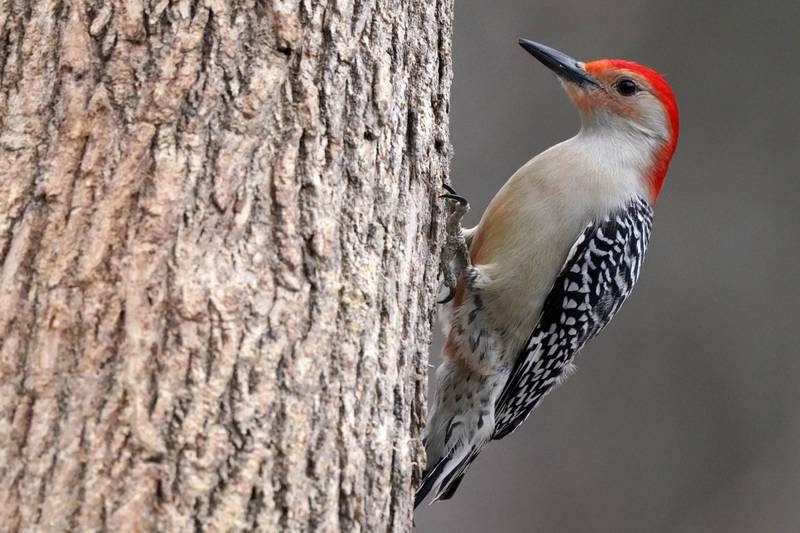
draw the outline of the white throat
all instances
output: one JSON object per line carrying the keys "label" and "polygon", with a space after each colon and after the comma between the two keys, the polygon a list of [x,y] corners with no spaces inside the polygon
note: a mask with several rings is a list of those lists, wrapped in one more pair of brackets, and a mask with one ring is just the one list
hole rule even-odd
{"label": "white throat", "polygon": [[649,135],[622,118],[605,121],[584,122],[580,131],[573,139],[579,146],[589,154],[598,166],[598,172],[602,173],[606,178],[614,180],[615,176],[621,176],[632,175],[644,183],[644,178],[651,168],[655,160],[655,155],[662,144],[661,140],[657,136]]}

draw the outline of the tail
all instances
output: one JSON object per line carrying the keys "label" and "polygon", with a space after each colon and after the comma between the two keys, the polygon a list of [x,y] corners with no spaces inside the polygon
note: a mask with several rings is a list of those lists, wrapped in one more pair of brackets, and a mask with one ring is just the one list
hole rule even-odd
{"label": "tail", "polygon": [[432,468],[427,469],[423,474],[423,482],[417,490],[415,496],[415,502],[414,507],[416,508],[422,503],[441,476],[443,470],[452,457],[452,450],[448,455],[443,458]]}
{"label": "tail", "polygon": [[454,495],[468,468],[491,437],[494,427],[494,400],[500,389],[497,378],[477,375],[460,364],[446,360],[437,371],[435,395],[424,437],[428,461],[428,468],[423,476],[423,481],[416,493],[415,508],[429,495],[433,493],[433,501],[449,499]]}
{"label": "tail", "polygon": [[432,490],[435,492],[431,503],[437,501],[450,499],[456,492],[467,470],[480,451],[473,446],[458,453],[453,449],[431,469],[424,474],[423,482],[417,490],[415,497],[415,508],[421,504]]}

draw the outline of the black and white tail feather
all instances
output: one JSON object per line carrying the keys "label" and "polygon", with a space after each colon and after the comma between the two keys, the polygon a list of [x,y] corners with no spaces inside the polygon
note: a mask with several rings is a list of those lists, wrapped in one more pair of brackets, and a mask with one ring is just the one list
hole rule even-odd
{"label": "black and white tail feather", "polygon": [[[600,221],[588,225],[573,246],[557,279],[545,302],[540,319],[510,373],[487,377],[486,381],[496,380],[501,383],[482,383],[484,394],[464,412],[452,405],[442,405],[433,413],[427,429],[426,444],[429,464],[415,498],[415,508],[432,492],[432,501],[447,500],[453,496],[471,463],[489,441],[501,439],[512,432],[522,423],[548,392],[565,377],[577,352],[608,323],[631,292],[638,277],[651,232],[653,212],[648,202],[638,196],[624,208]],[[447,389],[446,379],[460,379],[459,376],[437,376],[439,383],[438,391]],[[492,409],[486,407],[486,391],[495,388],[489,385],[498,385],[499,394],[490,394]]]}
{"label": "black and white tail feather", "polygon": [[426,471],[423,478],[423,482],[417,490],[415,497],[415,508],[419,505],[435,487],[434,496],[431,502],[450,499],[455,493],[469,466],[481,450],[472,447],[463,448],[455,457],[456,448],[451,449],[446,456],[439,461],[432,470]]}

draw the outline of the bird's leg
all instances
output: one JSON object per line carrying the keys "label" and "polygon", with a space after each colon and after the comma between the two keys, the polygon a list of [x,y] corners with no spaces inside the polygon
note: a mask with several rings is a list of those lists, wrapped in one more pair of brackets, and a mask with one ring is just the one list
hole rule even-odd
{"label": "bird's leg", "polygon": [[462,274],[463,270],[470,265],[467,245],[461,223],[462,219],[469,209],[469,204],[467,200],[458,194],[449,186],[444,183],[443,188],[448,192],[439,197],[446,200],[449,210],[446,222],[446,238],[440,258],[440,270],[444,284],[448,290],[448,295],[438,303],[445,304],[453,298],[458,277]]}

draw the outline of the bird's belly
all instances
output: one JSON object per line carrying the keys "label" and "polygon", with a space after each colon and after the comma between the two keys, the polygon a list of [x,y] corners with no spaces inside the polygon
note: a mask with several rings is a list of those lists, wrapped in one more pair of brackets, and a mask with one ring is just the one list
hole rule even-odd
{"label": "bird's belly", "polygon": [[524,234],[526,243],[510,242],[496,246],[492,255],[492,262],[476,266],[482,273],[481,293],[488,319],[503,340],[504,349],[501,364],[505,365],[513,361],[533,330],[540,317],[545,300],[565,261],[571,247],[583,228],[583,221],[556,220],[551,217],[547,223],[542,223]]}

